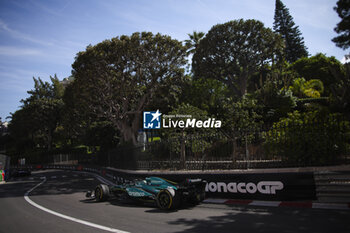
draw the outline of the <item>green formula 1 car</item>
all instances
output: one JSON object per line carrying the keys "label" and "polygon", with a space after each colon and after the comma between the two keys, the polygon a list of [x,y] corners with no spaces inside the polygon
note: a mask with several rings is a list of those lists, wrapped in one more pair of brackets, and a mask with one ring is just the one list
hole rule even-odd
{"label": "green formula 1 car", "polygon": [[200,179],[187,179],[181,183],[174,182],[157,177],[149,177],[142,180],[135,180],[131,182],[123,182],[122,184],[112,185],[99,184],[95,189],[86,193],[86,197],[93,198],[97,201],[106,201],[109,197],[113,196],[121,198],[126,198],[140,202],[155,202],[159,208],[164,210],[175,209],[184,201],[194,204],[198,204],[205,199],[205,190],[206,182]]}

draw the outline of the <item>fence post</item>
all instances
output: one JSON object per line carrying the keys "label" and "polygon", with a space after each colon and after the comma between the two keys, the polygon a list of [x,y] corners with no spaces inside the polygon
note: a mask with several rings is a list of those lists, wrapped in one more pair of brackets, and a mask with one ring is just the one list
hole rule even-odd
{"label": "fence post", "polygon": [[236,141],[237,139],[235,135],[235,132],[232,138],[232,160],[233,164],[235,162],[235,158],[237,145]]}
{"label": "fence post", "polygon": [[181,162],[181,168],[184,169],[186,168],[186,157],[185,144],[185,140],[184,131],[182,131],[181,140],[181,160],[180,158]]}
{"label": "fence post", "polygon": [[251,168],[250,167],[249,156],[248,144],[247,131],[245,131],[245,150],[247,165],[247,169]]}

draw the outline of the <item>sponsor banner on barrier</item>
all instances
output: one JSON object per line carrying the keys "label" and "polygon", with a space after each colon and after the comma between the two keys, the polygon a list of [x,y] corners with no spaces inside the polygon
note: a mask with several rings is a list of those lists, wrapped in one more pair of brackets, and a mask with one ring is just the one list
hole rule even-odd
{"label": "sponsor banner on barrier", "polygon": [[244,182],[239,183],[231,182],[227,184],[228,183],[222,182],[213,182],[207,183],[205,191],[214,193],[216,192],[233,193],[245,193],[254,194],[258,192],[262,194],[267,194],[271,195],[276,194],[276,191],[282,190],[284,186],[282,182],[278,181],[262,181],[256,184],[249,182],[251,183],[242,183]]}
{"label": "sponsor banner on barrier", "polygon": [[192,174],[174,173],[171,174],[167,173],[155,173],[125,172],[110,170],[107,169],[106,178],[115,180],[113,182],[124,182],[128,180],[132,180],[138,178],[144,178],[148,176],[158,176],[173,181],[180,182],[190,178],[200,178],[207,181],[206,192],[208,197],[218,198],[241,199],[270,200],[290,201],[301,200],[316,200],[316,191],[313,172],[299,173],[266,173],[246,174],[242,173],[238,174],[224,174],[190,173]]}

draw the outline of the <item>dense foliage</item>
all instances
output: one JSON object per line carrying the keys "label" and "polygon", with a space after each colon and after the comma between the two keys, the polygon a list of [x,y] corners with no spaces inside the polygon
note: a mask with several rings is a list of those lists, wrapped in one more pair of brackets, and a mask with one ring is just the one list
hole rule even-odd
{"label": "dense foliage", "polygon": [[291,65],[290,69],[295,71],[299,77],[303,77],[308,81],[314,79],[319,79],[324,84],[325,90],[325,94],[328,95],[331,93],[331,86],[338,82],[340,77],[338,77],[334,74],[344,75],[344,68],[340,61],[339,61],[334,57],[328,57],[321,53],[315,55],[310,57],[305,57],[298,60]]}
{"label": "dense foliage", "polygon": [[301,113],[296,111],[292,113],[289,113],[287,118],[284,118],[274,124],[272,128],[265,134],[265,147],[269,156],[281,158],[285,160],[299,164],[319,164],[323,165],[331,163],[337,160],[339,156],[343,155],[349,145],[347,143],[349,139],[349,122],[344,120],[337,114],[328,114],[316,111]]}

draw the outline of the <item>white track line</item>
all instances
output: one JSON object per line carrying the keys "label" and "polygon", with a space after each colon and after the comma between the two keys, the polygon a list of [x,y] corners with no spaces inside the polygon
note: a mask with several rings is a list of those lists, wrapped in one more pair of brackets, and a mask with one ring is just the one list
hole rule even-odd
{"label": "white track line", "polygon": [[128,233],[128,232],[120,230],[113,228],[108,227],[93,223],[83,220],[72,217],[53,211],[42,206],[34,202],[29,198],[29,194],[35,189],[41,185],[45,182],[46,182],[46,177],[42,182],[38,184],[29,190],[24,194],[24,199],[30,204],[35,207],[53,215],[69,220],[75,222],[92,227],[107,231],[111,232],[120,233]]}

